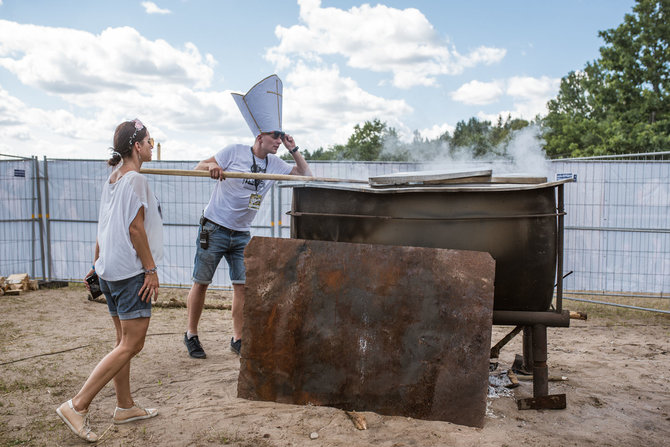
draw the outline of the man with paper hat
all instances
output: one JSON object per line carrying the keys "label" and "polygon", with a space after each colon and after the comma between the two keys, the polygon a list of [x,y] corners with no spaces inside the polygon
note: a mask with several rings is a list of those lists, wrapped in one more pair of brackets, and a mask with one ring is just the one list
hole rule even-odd
{"label": "man with paper hat", "polygon": [[[211,282],[221,258],[225,257],[229,267],[233,290],[232,314],[233,318],[233,335],[231,339],[231,350],[240,354],[245,282],[244,249],[250,239],[250,227],[265,195],[273,184],[271,180],[225,178],[225,171],[312,176],[311,171],[292,136],[284,133],[282,129],[282,83],[278,76],[272,74],[255,85],[245,95],[233,93],[233,98],[255,138],[253,145],[235,144],[227,146],[213,156],[198,163],[195,169],[209,171],[211,178],[221,180],[216,185],[200,220],[193,275],[193,285],[189,293],[187,302],[188,326],[184,338],[190,357],[205,359],[206,355],[197,335],[197,328],[204,304],[206,290]],[[295,160],[295,165],[289,165],[275,154],[282,143]]]}
{"label": "man with paper hat", "polygon": [[251,131],[255,136],[260,133],[264,133],[276,131],[282,132],[282,96],[283,88],[281,80],[275,75],[271,75],[261,81],[251,88],[247,94],[232,93],[231,94]]}

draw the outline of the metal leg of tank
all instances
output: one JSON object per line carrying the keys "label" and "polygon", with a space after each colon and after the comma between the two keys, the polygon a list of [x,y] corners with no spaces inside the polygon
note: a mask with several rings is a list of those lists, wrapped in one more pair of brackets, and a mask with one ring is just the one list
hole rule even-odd
{"label": "metal leg of tank", "polygon": [[533,393],[534,397],[548,396],[548,377],[547,354],[547,337],[546,326],[541,324],[537,324],[532,327],[532,344],[533,386]]}
{"label": "metal leg of tank", "polygon": [[548,384],[547,347],[547,326],[543,324],[536,324],[531,327],[524,328],[524,361],[528,350],[526,344],[530,345],[530,352],[532,353],[533,389],[533,398],[517,399],[517,406],[519,410],[528,409],[562,409],[566,408],[566,394],[549,395]]}
{"label": "metal leg of tank", "polygon": [[533,367],[533,345],[532,326],[524,326],[523,333],[523,342],[522,346],[523,352],[523,358],[522,369],[528,373],[532,375]]}

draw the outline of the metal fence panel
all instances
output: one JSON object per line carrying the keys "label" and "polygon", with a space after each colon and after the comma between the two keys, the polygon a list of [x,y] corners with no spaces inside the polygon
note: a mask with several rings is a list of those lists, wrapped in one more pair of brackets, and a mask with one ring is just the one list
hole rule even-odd
{"label": "metal fence panel", "polygon": [[565,271],[575,271],[564,282],[564,289],[634,293],[667,294],[670,290],[670,163],[666,161],[632,160],[563,160],[552,163],[556,173],[571,173],[577,175],[577,182],[566,185],[565,252]]}
{"label": "metal fence panel", "polygon": [[27,273],[34,278],[40,278],[44,276],[43,266],[44,262],[43,247],[40,228],[39,195],[37,188],[39,184],[37,180],[38,175],[36,159],[1,155],[0,160],[0,276],[8,276],[15,273]]}
{"label": "metal fence panel", "polygon": [[88,271],[94,257],[95,240],[97,229],[98,209],[102,185],[99,179],[104,178],[106,168],[104,162],[92,160],[68,160],[46,159],[44,163],[48,215],[46,223],[49,245],[49,279],[68,280],[81,280]]}
{"label": "metal fence panel", "polygon": [[[565,237],[564,270],[575,272],[565,279],[564,289],[608,292],[669,294],[670,286],[670,162],[661,160],[622,160],[609,158],[592,160],[561,160],[550,162],[547,175],[551,181],[558,173],[576,175],[577,181],[565,186]],[[66,160],[46,159],[41,169],[47,179],[43,186],[45,193],[47,249],[51,279],[79,280],[88,269],[93,258],[101,187],[111,170],[103,160]],[[0,275],[27,271],[36,277],[42,276],[40,246],[44,232],[40,230],[37,207],[40,189],[36,190],[33,164],[38,160],[13,158],[0,160]],[[190,287],[199,217],[208,201],[214,184],[210,178],[148,175],[150,185],[161,203],[164,220],[165,258],[161,266],[163,284]],[[274,187],[263,202],[252,228],[252,235],[279,237],[289,237],[290,219],[285,215],[291,208],[291,183],[282,183],[280,187]],[[435,169],[430,165],[420,163],[346,162],[313,162],[309,165],[316,176],[359,179],[396,172]],[[150,167],[170,169],[192,169],[197,162],[156,161]],[[214,287],[230,287],[227,264],[222,262],[213,280]],[[510,164],[486,164],[495,172],[509,172]],[[473,169],[472,163],[452,164],[450,168]]]}

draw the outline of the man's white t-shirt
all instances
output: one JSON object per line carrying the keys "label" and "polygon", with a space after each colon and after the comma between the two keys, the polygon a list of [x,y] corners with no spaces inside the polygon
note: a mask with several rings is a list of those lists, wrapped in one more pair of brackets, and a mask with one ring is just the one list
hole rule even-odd
{"label": "man's white t-shirt", "polygon": [[160,205],[156,197],[150,189],[147,179],[136,171],[129,171],[114,183],[110,183],[109,177],[103,188],[99,216],[98,232],[97,237],[99,248],[99,256],[95,264],[96,273],[103,279],[109,281],[116,281],[126,279],[142,273],[144,269],[130,238],[129,228],[131,223],[138,214],[140,207],[144,207],[144,225],[154,262],[158,265],[163,256],[163,242],[162,219]]}
{"label": "man's white t-shirt", "polygon": [[[204,211],[204,217],[224,227],[238,231],[249,231],[257,210],[249,208],[251,194],[258,194],[263,198],[274,182],[270,180],[263,180],[228,178],[216,183],[209,202]],[[216,162],[224,171],[241,172],[254,172],[252,168],[256,164],[256,172],[287,175],[291,172],[293,167],[274,154],[268,154],[264,160],[254,156],[250,146],[237,144],[227,146],[215,155]]]}

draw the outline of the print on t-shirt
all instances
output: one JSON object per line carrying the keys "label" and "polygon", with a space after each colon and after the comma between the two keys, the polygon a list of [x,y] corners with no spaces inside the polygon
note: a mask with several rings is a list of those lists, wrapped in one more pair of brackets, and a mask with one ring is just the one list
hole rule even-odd
{"label": "print on t-shirt", "polygon": [[[255,191],[262,190],[264,184],[264,180],[258,179],[244,179],[243,188]],[[250,167],[250,173],[266,173],[267,169],[267,159],[265,165],[266,166],[262,167],[258,164],[256,164],[254,159],[254,163]]]}

